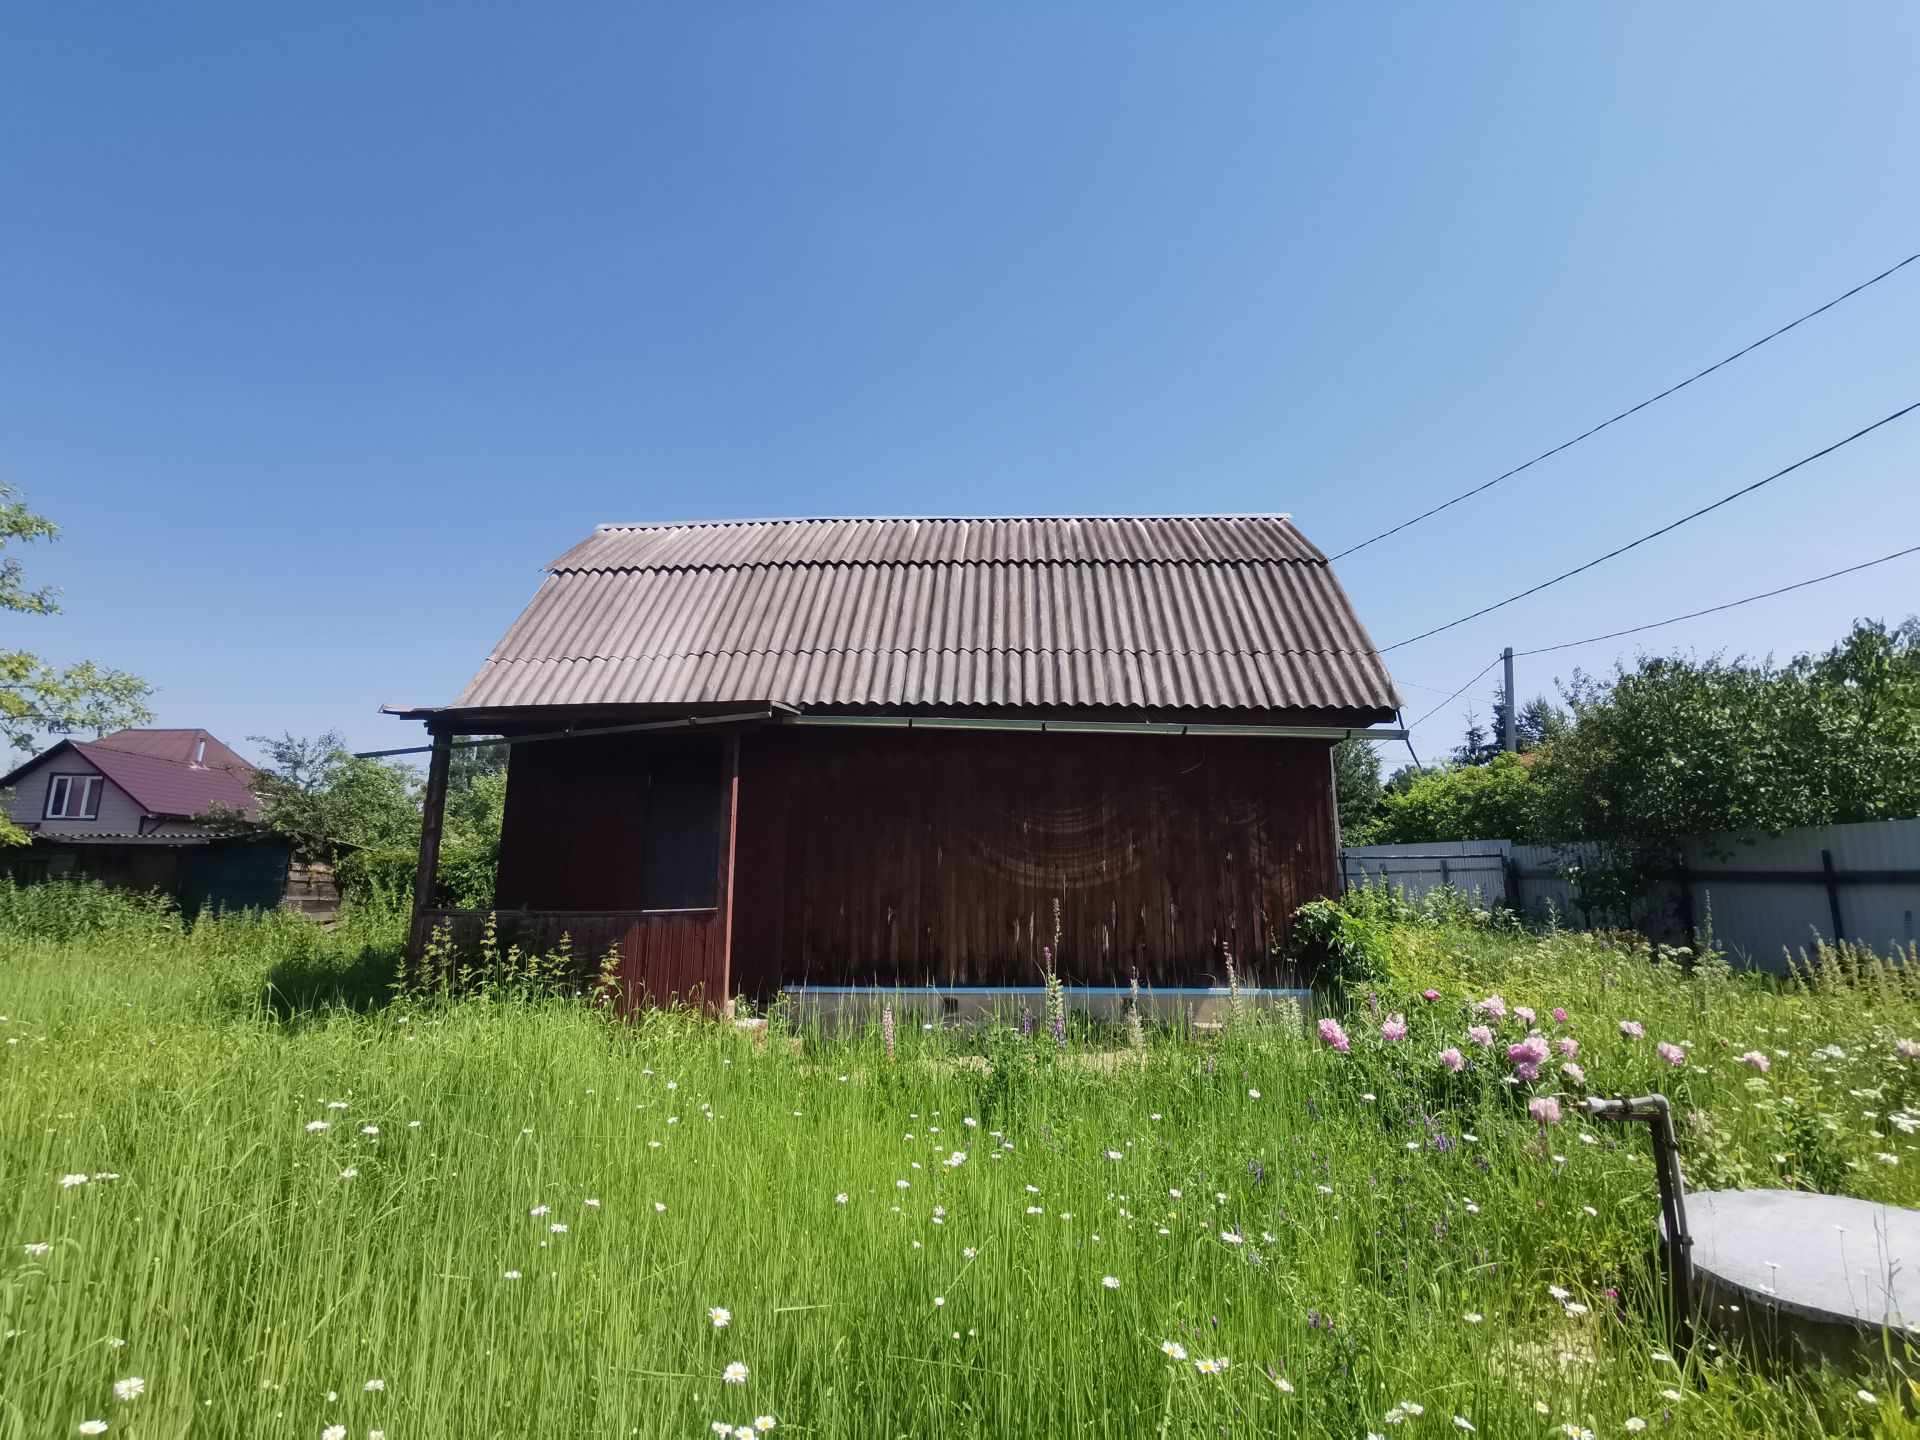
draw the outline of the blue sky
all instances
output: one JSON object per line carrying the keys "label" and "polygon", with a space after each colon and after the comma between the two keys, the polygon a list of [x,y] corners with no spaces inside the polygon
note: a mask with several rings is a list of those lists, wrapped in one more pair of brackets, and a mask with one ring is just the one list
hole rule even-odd
{"label": "blue sky", "polygon": [[[600,521],[810,514],[1287,511],[1329,552],[1533,455],[1919,250],[1920,10],[1910,6],[864,6],[422,5],[308,6],[12,6],[0,22],[0,474],[65,529],[28,555],[34,577],[64,587],[63,617],[9,619],[5,644],[132,668],[157,683],[159,719],[223,735],[336,728],[362,746],[412,740],[378,704],[449,700],[534,589],[541,565]],[[1383,646],[1553,574],[1920,399],[1920,263],[1667,403],[1339,568]],[[1662,618],[1920,543],[1920,415],[1618,562],[1390,657],[1417,716],[1496,654]],[[1854,618],[1920,610],[1920,557],[1643,638],[1640,644],[1787,654],[1833,641]],[[1627,640],[1521,662],[1523,694],[1635,650]],[[1423,753],[1452,743],[1466,699],[1419,727]]]}

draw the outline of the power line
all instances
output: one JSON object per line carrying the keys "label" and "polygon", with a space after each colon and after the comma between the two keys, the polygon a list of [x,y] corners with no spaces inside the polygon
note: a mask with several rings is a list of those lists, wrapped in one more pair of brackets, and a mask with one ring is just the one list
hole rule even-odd
{"label": "power line", "polygon": [[1492,661],[1445,700],[1408,726],[1409,730],[1418,726],[1451,704],[1496,665],[1502,663],[1504,655],[1496,655]]}
{"label": "power line", "polygon": [[1915,402],[1792,464],[1646,534],[1547,580],[1463,616],[1381,649],[1382,654],[1433,636],[1490,613],[1582,573],[1674,530],[1848,445],[1874,431],[1919,409],[1920,402]]}
{"label": "power line", "polygon": [[1527,461],[1440,504],[1329,557],[1336,561],[1411,527],[1528,469],[1700,380],[1883,280],[1920,258],[1919,251],[1886,270],[1680,382]]}
{"label": "power line", "polygon": [[1919,544],[1874,559],[1775,589],[1674,617],[1584,639],[1515,652],[1516,658],[1551,652],[1630,635],[1735,608],[1746,604],[1798,590],[1920,552]]}

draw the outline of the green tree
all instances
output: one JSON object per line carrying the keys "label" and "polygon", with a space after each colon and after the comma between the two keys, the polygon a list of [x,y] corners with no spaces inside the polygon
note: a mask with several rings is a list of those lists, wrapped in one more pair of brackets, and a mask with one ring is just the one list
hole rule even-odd
{"label": "green tree", "polygon": [[1356,737],[1350,737],[1337,743],[1333,751],[1333,764],[1336,805],[1339,828],[1343,836],[1361,833],[1378,808],[1382,791],[1382,767],[1378,752],[1372,742]]}
{"label": "green tree", "polygon": [[[95,735],[152,718],[145,702],[152,688],[140,678],[86,661],[60,668],[25,650],[0,650],[0,733],[15,750],[30,752],[38,748],[41,738],[87,732]],[[29,588],[20,558],[4,554],[7,545],[57,537],[57,525],[30,510],[13,488],[0,484],[0,610],[44,616],[59,613],[58,595],[50,587]],[[0,815],[0,845],[28,844],[28,834]]]}
{"label": "green tree", "polygon": [[[97,734],[123,726],[141,724],[152,717],[145,702],[153,689],[140,678],[85,661],[62,669],[24,650],[0,651],[0,733],[18,751],[36,750],[42,737],[87,732]],[[4,553],[8,545],[55,538],[59,530],[53,522],[31,511],[13,488],[0,484],[0,584],[0,610],[45,616],[56,614],[60,608],[56,592],[49,588],[28,588],[21,559]]]}
{"label": "green tree", "polygon": [[[261,807],[256,829],[281,837],[302,857],[332,861],[349,851],[418,850],[422,814],[419,776],[411,769],[351,755],[337,733],[329,732],[314,738],[249,736],[264,751],[265,761],[255,772],[252,787]],[[230,811],[224,818],[233,825]]]}
{"label": "green tree", "polygon": [[1447,765],[1399,772],[1381,797],[1377,816],[1355,843],[1382,844],[1504,839],[1527,843],[1539,838],[1540,785],[1529,759],[1503,752],[1484,765]]}

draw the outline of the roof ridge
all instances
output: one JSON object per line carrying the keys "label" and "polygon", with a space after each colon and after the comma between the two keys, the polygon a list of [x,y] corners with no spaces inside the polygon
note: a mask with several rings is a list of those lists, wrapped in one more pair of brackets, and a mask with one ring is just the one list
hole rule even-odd
{"label": "roof ridge", "polygon": [[595,532],[746,527],[755,525],[856,523],[861,524],[910,523],[999,523],[1033,521],[1185,521],[1292,520],[1292,512],[1153,512],[1132,514],[865,515],[828,515],[665,521],[599,522]]}

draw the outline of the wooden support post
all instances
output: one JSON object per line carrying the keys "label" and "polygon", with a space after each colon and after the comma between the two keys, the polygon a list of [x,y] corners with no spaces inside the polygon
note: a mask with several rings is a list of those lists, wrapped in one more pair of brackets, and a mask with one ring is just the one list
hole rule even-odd
{"label": "wooden support post", "polygon": [[[735,865],[740,766],[740,736],[732,732],[725,739],[719,889],[721,910],[720,965],[721,992],[716,1004],[723,1014],[731,1015],[731,947],[733,930]],[[709,997],[709,1003],[716,1003],[715,997]]]}
{"label": "wooden support post", "polygon": [[421,840],[413,894],[413,910],[409,938],[409,960],[418,961],[429,939],[426,916],[433,907],[449,777],[452,736],[436,733],[433,737],[423,808]]}

